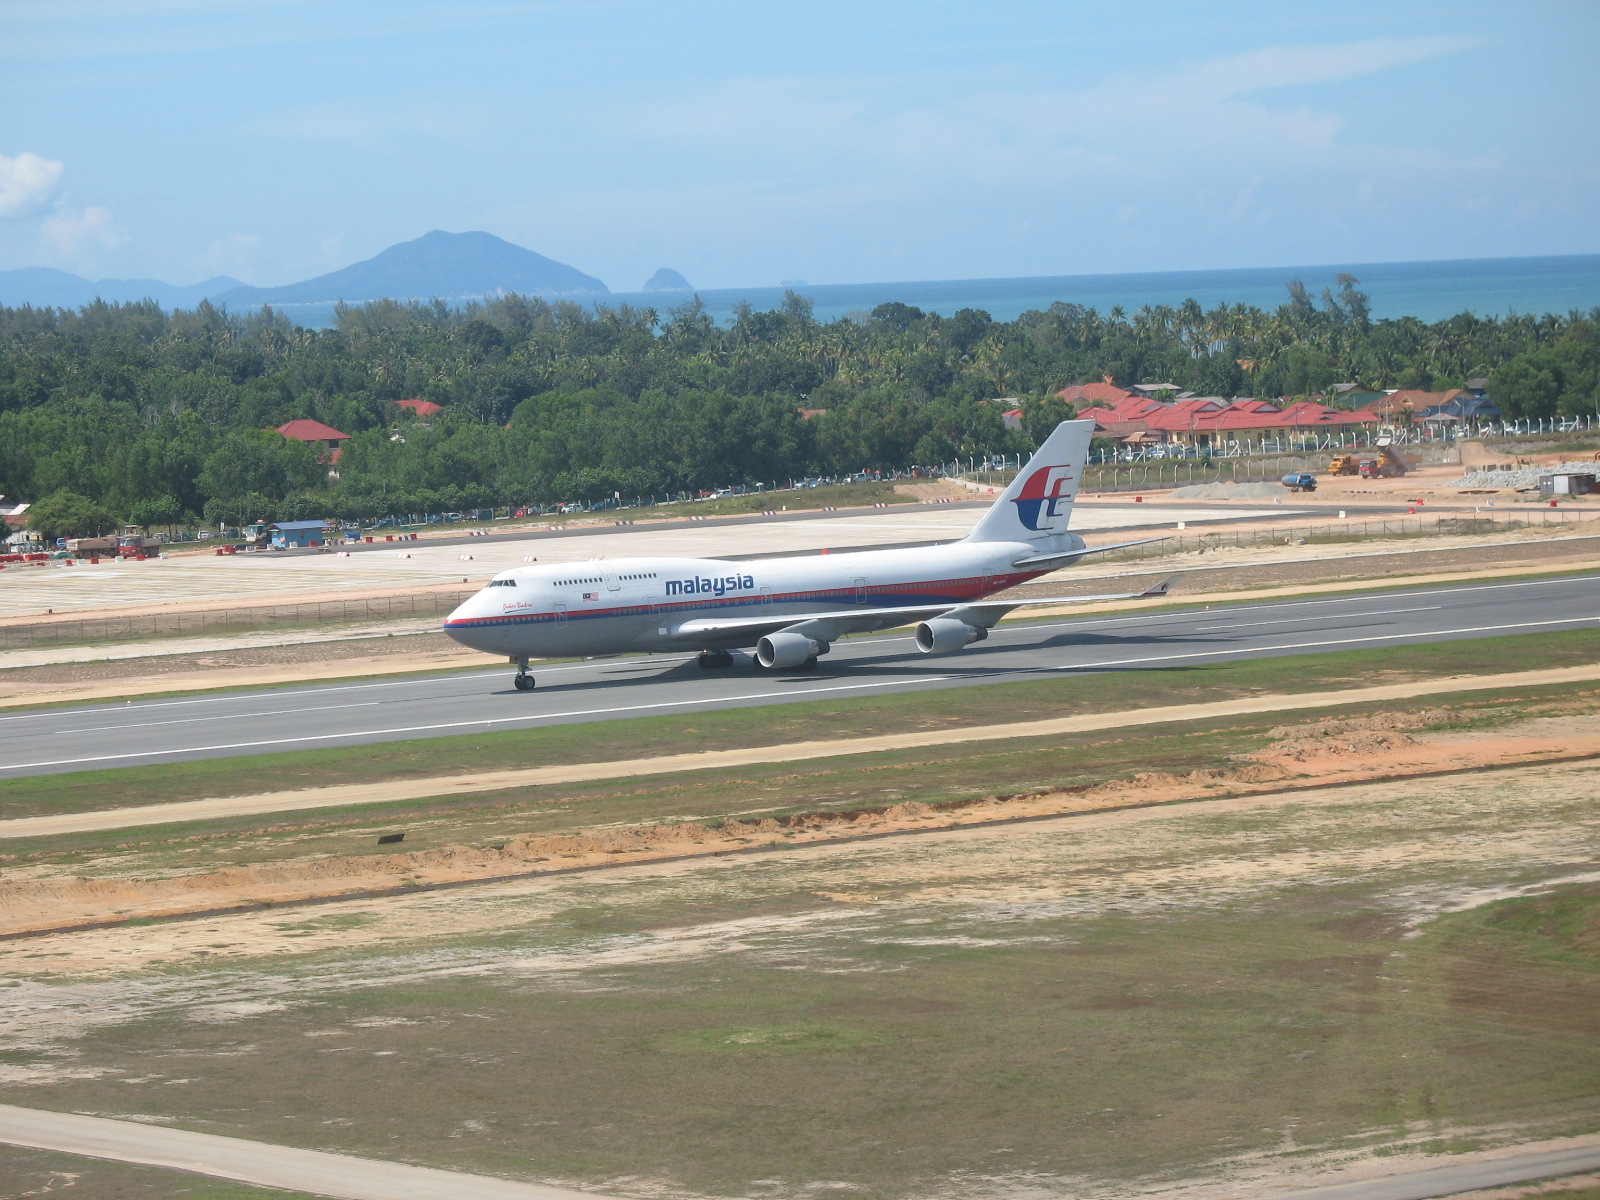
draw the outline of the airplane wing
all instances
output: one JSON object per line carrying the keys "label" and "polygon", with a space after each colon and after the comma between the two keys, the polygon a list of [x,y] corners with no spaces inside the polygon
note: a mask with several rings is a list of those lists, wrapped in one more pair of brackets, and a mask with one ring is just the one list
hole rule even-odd
{"label": "airplane wing", "polygon": [[1142,592],[947,603],[928,606],[838,610],[758,617],[700,618],[685,622],[672,629],[676,637],[736,635],[759,637],[782,630],[795,632],[822,641],[832,641],[845,634],[877,631],[940,616],[973,617],[973,624],[989,627],[1014,608],[1153,598],[1164,596],[1179,576],[1175,575]]}

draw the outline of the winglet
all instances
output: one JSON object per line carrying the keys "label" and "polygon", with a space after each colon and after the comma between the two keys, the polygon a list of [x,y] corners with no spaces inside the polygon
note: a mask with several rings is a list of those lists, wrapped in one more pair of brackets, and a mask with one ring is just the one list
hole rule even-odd
{"label": "winglet", "polygon": [[1173,584],[1182,577],[1180,573],[1170,576],[1138,595],[1139,599],[1162,597],[1168,595]]}

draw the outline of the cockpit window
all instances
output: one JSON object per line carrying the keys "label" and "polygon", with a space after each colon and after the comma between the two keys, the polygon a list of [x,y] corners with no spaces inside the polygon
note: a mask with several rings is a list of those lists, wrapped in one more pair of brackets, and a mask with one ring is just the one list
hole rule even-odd
{"label": "cockpit window", "polygon": [[518,582],[513,578],[505,578],[503,579],[492,579],[487,586],[492,587],[516,587]]}

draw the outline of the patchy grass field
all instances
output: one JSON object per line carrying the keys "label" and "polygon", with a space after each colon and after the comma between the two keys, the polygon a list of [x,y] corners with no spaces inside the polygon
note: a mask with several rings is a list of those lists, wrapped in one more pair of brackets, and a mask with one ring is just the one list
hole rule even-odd
{"label": "patchy grass field", "polygon": [[1600,631],[1587,629],[1148,670],[1071,674],[1044,680],[846,700],[831,700],[765,707],[383,743],[380,752],[323,749],[0,780],[0,813],[9,818],[218,796],[247,795],[293,787],[417,778],[464,772],[616,759],[823,738],[888,734],[896,731],[962,727],[1277,693],[1293,694],[1327,689],[1600,662]]}
{"label": "patchy grass field", "polygon": [[[0,1074],[16,1104],[164,1116],[191,1129],[595,1187],[658,1187],[682,1194],[799,1197],[838,1187],[862,1196],[1126,1195],[1130,1187],[1241,1178],[1403,1148],[1451,1151],[1600,1128],[1600,769],[1538,767],[1483,776],[1116,813],[1075,820],[611,873],[328,907],[312,915],[264,914],[4,945]],[[167,967],[118,968],[138,959],[155,938],[174,956]],[[63,975],[63,963],[100,947],[102,968]]]}
{"label": "patchy grass field", "polygon": [[310,1194],[261,1187],[156,1168],[114,1162],[75,1155],[0,1145],[0,1196],[7,1200],[46,1196],[103,1200],[315,1200]]}

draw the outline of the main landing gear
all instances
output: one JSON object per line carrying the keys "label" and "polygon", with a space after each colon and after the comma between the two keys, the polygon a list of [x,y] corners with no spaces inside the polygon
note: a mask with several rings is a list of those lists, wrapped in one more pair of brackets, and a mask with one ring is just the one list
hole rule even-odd
{"label": "main landing gear", "polygon": [[517,673],[514,678],[514,687],[520,691],[531,691],[535,689],[536,683],[534,677],[528,673],[528,659],[513,659],[517,667]]}
{"label": "main landing gear", "polygon": [[697,659],[698,666],[705,670],[731,668],[734,664],[733,654],[726,650],[707,650],[701,652]]}

